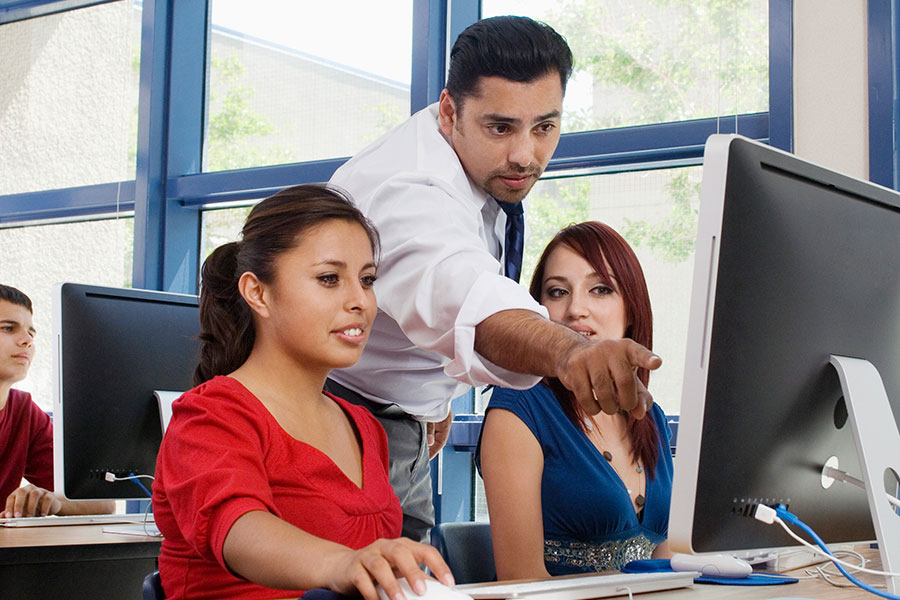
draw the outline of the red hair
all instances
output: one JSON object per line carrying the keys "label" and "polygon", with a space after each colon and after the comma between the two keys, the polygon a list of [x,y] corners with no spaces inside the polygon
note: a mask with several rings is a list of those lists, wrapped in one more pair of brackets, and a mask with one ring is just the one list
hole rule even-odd
{"label": "red hair", "polygon": [[[619,292],[624,301],[628,325],[624,337],[629,338],[652,350],[653,325],[649,294],[643,272],[637,257],[631,247],[617,232],[607,225],[597,221],[589,221],[568,226],[557,233],[544,250],[535,269],[529,290],[536,301],[540,302],[546,264],[549,257],[558,246],[564,245],[585,259],[606,284]],[[652,478],[659,455],[658,445],[660,434],[652,418],[637,419],[629,414],[627,429],[632,445],[632,453],[645,468],[648,474]],[[555,378],[548,378],[547,384],[554,393],[567,416],[578,428],[587,433],[585,421],[586,414],[571,392]],[[641,367],[636,373],[643,385],[648,386],[650,371]]]}

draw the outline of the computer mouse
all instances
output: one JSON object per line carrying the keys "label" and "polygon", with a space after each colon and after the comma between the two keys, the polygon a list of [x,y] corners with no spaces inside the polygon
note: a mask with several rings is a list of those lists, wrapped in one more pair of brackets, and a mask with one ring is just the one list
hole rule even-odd
{"label": "computer mouse", "polygon": [[[472,597],[467,594],[453,589],[433,579],[425,579],[427,590],[423,595],[417,595],[411,588],[405,578],[398,578],[401,589],[406,596],[408,600],[472,600]],[[380,600],[391,600],[381,586],[377,586],[377,590]]]}
{"label": "computer mouse", "polygon": [[752,574],[752,566],[745,561],[734,557],[722,554],[706,555],[676,554],[670,559],[671,567],[674,571],[699,571],[703,576],[725,578],[744,578]]}

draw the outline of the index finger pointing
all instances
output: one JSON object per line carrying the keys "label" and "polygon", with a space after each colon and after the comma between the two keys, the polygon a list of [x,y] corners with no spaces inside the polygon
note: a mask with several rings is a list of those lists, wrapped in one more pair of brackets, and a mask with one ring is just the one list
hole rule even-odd
{"label": "index finger pointing", "polygon": [[632,342],[628,347],[626,353],[628,359],[632,366],[646,368],[650,370],[654,370],[658,368],[662,365],[662,359],[656,354],[649,350],[639,343],[628,340]]}

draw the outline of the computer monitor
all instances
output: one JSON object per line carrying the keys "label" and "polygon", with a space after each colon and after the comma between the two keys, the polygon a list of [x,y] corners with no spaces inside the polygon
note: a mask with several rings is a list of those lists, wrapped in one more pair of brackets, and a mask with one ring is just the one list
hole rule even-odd
{"label": "computer monitor", "polygon": [[162,431],[155,390],[182,391],[192,388],[192,373],[198,362],[199,340],[198,298],[193,296],[133,289],[124,289],[65,283],[59,286],[54,302],[53,329],[57,350],[54,360],[54,483],[56,491],[73,500],[110,499],[123,500],[148,498],[134,481],[106,481],[107,471],[119,477],[131,475],[153,475]]}
{"label": "computer monitor", "polygon": [[[864,475],[836,368],[829,363],[831,354],[867,360],[879,371],[891,408],[885,402],[886,422],[900,417],[900,194],[829,170],[739,136],[711,136],[705,150],[693,287],[669,532],[671,547],[680,552],[716,552],[796,546],[779,526],[768,526],[752,518],[756,505],[782,503],[830,543],[874,540],[875,534],[866,491],[845,483],[823,487],[822,466],[834,455],[842,469],[863,480]],[[896,490],[896,474],[884,473],[885,481],[874,481],[874,488]],[[891,459],[900,459],[900,447],[895,447]]]}

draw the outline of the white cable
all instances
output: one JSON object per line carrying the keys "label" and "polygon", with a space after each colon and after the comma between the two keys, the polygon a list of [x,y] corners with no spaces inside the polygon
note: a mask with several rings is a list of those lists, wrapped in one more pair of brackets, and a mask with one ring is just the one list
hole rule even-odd
{"label": "white cable", "polygon": [[[832,579],[833,575],[843,578],[843,574],[828,569],[836,569],[835,565],[829,560],[826,564],[809,567],[803,571],[808,575],[804,577],[798,577],[803,579],[812,578],[820,578],[835,587],[843,588],[856,587],[856,584],[845,581],[836,581]],[[869,561],[860,553],[853,550],[837,550],[833,552],[836,555],[849,555],[859,560],[860,564],[850,568],[851,573],[856,573]],[[885,587],[877,585],[873,587]]]}
{"label": "white cable", "polygon": [[155,480],[154,476],[146,475],[135,475],[119,477],[110,472],[106,472],[104,478],[107,482],[122,481],[144,478],[145,479]]}
{"label": "white cable", "polygon": [[623,586],[618,588],[617,587],[616,592],[618,592],[627,591],[629,600],[633,600],[632,590],[627,586]]}
{"label": "white cable", "polygon": [[839,559],[826,553],[821,549],[803,539],[792,531],[783,521],[780,517],[775,516],[773,521],[781,526],[792,538],[808,548],[814,551],[818,554],[827,558],[827,560],[840,564],[846,567],[858,570],[859,572],[890,577],[900,577],[900,573],[894,573],[874,570],[858,566]]}

